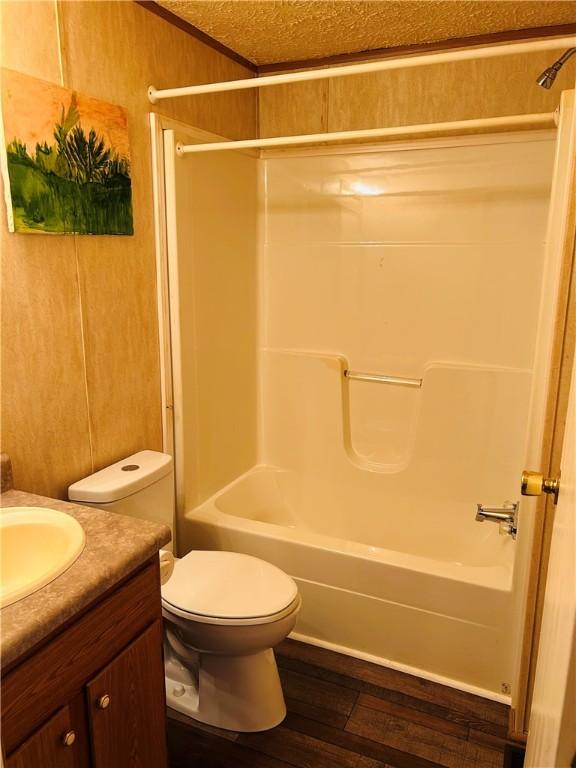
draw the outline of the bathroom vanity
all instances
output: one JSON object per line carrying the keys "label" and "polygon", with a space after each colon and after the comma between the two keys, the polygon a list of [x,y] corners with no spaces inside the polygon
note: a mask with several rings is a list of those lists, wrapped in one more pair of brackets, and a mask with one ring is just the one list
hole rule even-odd
{"label": "bathroom vanity", "polygon": [[159,564],[157,550],[169,540],[169,531],[164,526],[10,490],[2,496],[3,506],[42,506],[59,509],[77,518],[86,532],[86,545],[81,557],[63,574],[39,591],[2,609],[2,742],[7,768],[125,768],[161,768],[166,765],[165,704]]}

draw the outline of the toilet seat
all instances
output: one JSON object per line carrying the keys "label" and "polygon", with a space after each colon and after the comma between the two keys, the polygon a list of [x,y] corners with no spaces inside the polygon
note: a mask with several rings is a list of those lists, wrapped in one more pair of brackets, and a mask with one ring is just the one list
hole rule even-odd
{"label": "toilet seat", "polygon": [[293,579],[276,566],[254,557],[240,553],[217,551],[192,551],[183,558],[176,560],[173,575],[162,588],[162,603],[165,610],[178,616],[202,623],[225,625],[242,625],[263,624],[279,620],[298,608],[300,603],[297,586]]}
{"label": "toilet seat", "polygon": [[252,618],[245,618],[241,617],[228,619],[191,613],[178,608],[162,598],[162,607],[167,613],[195,622],[220,626],[240,626],[244,627],[272,623],[280,620],[298,610],[301,605],[301,599],[299,595],[284,610],[276,614]]}

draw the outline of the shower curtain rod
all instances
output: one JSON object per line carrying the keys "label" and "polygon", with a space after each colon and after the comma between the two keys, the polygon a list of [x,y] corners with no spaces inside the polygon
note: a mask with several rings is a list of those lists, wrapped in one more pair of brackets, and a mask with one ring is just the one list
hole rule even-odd
{"label": "shower curtain rod", "polygon": [[576,35],[518,43],[509,43],[483,47],[458,49],[449,51],[424,53],[398,58],[393,58],[344,66],[328,67],[307,71],[228,81],[165,89],[156,89],[152,84],[148,89],[148,98],[153,103],[163,99],[245,89],[261,88],[268,86],[369,73],[381,71],[494,57],[567,48],[576,46]]}
{"label": "shower curtain rod", "polygon": [[380,128],[345,131],[267,138],[192,144],[176,143],[176,152],[181,158],[189,154],[218,151],[279,147],[360,139],[368,140],[389,137],[410,137],[425,133],[453,135],[472,129],[476,131],[482,129],[486,131],[501,129],[535,129],[554,128],[556,124],[556,113],[542,113],[456,121]]}

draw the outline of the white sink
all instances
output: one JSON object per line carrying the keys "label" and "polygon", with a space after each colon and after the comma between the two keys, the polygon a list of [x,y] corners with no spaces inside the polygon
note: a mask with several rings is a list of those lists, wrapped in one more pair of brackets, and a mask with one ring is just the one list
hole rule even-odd
{"label": "white sink", "polygon": [[0,607],[5,607],[23,598],[40,589],[59,576],[74,563],[84,549],[85,537],[82,527],[74,518],[60,511],[39,507],[13,507],[0,509],[0,550],[1,562]]}

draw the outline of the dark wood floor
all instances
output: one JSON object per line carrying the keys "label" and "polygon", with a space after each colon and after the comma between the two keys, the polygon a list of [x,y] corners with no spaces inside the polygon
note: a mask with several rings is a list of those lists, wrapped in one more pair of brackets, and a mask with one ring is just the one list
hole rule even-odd
{"label": "dark wood floor", "polygon": [[274,730],[256,734],[237,734],[197,725],[173,712],[169,716],[168,738],[171,768],[439,768],[500,768],[503,764],[507,730],[508,706],[333,652],[288,640],[276,650],[288,711],[286,720]]}

